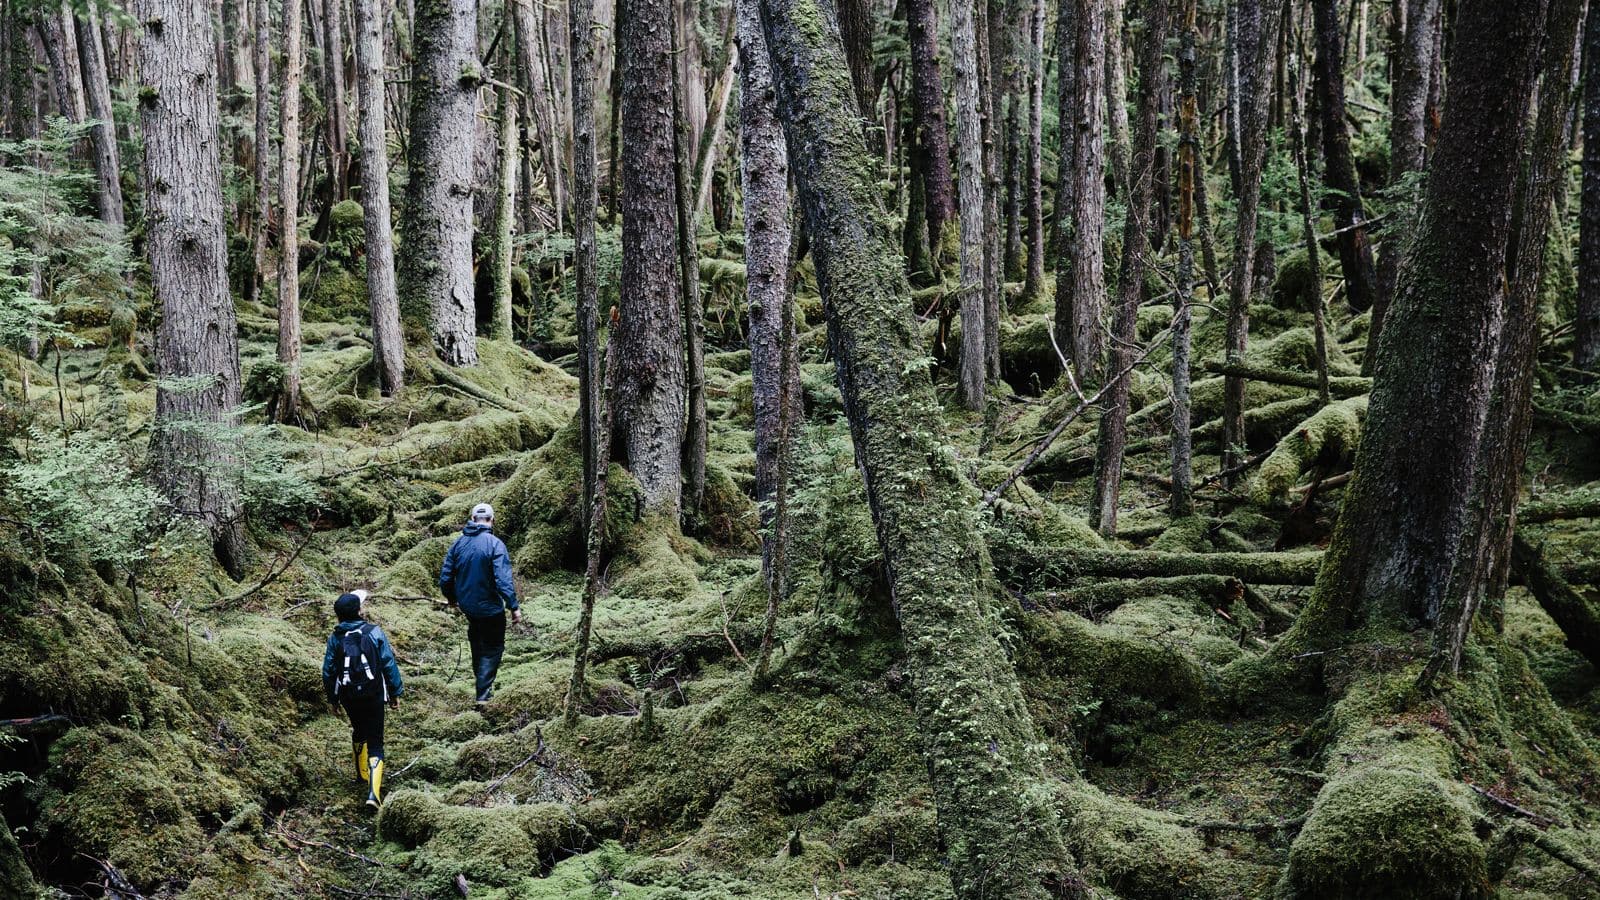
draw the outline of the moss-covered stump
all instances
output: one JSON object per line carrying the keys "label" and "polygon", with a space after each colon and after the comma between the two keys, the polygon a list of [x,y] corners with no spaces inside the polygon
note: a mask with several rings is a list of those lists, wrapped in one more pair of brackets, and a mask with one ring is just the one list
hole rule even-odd
{"label": "moss-covered stump", "polygon": [[[508,543],[518,572],[530,576],[560,568],[582,569],[584,548],[581,526],[582,478],[576,419],[570,419],[549,441],[533,452],[524,455],[515,472],[496,490],[492,502],[497,512],[496,530]],[[605,544],[614,548],[633,525],[638,515],[638,486],[631,476],[620,465],[612,465],[607,477],[608,501],[606,505]]]}

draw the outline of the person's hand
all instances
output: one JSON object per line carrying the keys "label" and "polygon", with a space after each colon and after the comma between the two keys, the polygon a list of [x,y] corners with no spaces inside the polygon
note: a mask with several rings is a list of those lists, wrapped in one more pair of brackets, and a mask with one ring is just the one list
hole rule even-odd
{"label": "person's hand", "polygon": [[391,709],[398,709],[399,701],[397,696],[391,696],[388,704]]}
{"label": "person's hand", "polygon": [[519,608],[511,612],[511,617],[513,624],[520,625],[522,621],[522,614]]}
{"label": "person's hand", "polygon": [[338,717],[343,717],[343,708],[335,701],[330,701],[330,707],[332,714]]}

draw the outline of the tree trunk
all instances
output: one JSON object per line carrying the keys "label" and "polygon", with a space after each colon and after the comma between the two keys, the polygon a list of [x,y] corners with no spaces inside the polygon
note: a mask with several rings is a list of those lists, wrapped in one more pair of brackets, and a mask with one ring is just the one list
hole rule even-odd
{"label": "tree trunk", "polygon": [[1156,146],[1159,135],[1159,108],[1167,81],[1163,53],[1169,22],[1168,0],[1149,0],[1143,12],[1145,30],[1141,44],[1139,80],[1138,122],[1131,168],[1122,256],[1119,272],[1119,291],[1108,376],[1114,378],[1099,425],[1093,493],[1090,502],[1090,521],[1105,537],[1115,536],[1123,459],[1126,442],[1131,373],[1127,371],[1134,357],[1137,319],[1148,262],[1150,225]]}
{"label": "tree trunk", "polygon": [[1506,254],[1511,231],[1513,193],[1525,144],[1525,122],[1540,16],[1530,14],[1531,2],[1503,3],[1493,0],[1463,0],[1452,50],[1449,108],[1428,181],[1417,233],[1390,313],[1388,332],[1378,350],[1377,370],[1355,468],[1318,585],[1283,647],[1337,643],[1363,622],[1392,627],[1409,620],[1433,624],[1439,615],[1465,513],[1491,385],[1506,288],[1503,264]]}
{"label": "tree trunk", "polygon": [[496,199],[493,243],[493,291],[494,313],[492,337],[514,342],[512,300],[513,234],[517,179],[519,164],[517,133],[519,99],[507,88],[499,88],[500,158],[498,162],[498,187]]}
{"label": "tree trunk", "polygon": [[373,355],[381,396],[396,396],[404,387],[404,344],[396,292],[388,175],[389,169],[385,115],[383,14],[384,0],[354,0],[359,118],[366,281],[373,332]]}
{"label": "tree trunk", "polygon": [[1097,0],[1104,5],[1105,15],[1104,40],[1104,85],[1110,133],[1110,157],[1114,190],[1126,202],[1130,183],[1131,131],[1127,107],[1127,88],[1123,46],[1125,0]]}
{"label": "tree trunk", "polygon": [[1193,515],[1192,480],[1192,447],[1190,393],[1191,312],[1194,260],[1192,240],[1196,182],[1204,177],[1198,119],[1197,80],[1197,0],[1185,0],[1182,10],[1179,61],[1180,97],[1178,115],[1179,134],[1178,163],[1179,208],[1177,221],[1179,256],[1173,320],[1171,490],[1168,509],[1173,520]]}
{"label": "tree trunk", "polygon": [[1045,10],[1047,0],[1032,0],[1030,14],[1030,52],[1027,58],[1029,92],[1027,146],[1024,184],[1025,250],[1027,262],[1023,292],[1027,298],[1040,296],[1044,285],[1045,247],[1042,190],[1042,112],[1044,92]]}
{"label": "tree trunk", "polygon": [[[594,0],[568,0],[568,56],[572,67],[573,179],[572,185],[575,299],[579,349],[579,415],[583,469],[585,534],[594,534],[592,516],[601,474],[601,459],[607,448],[601,434],[600,348],[598,342],[598,284],[595,228],[598,205],[595,96],[597,73]],[[597,541],[591,536],[589,552],[598,556]]]}
{"label": "tree trunk", "polygon": [[236,578],[242,572],[245,549],[241,505],[233,474],[233,447],[215,434],[217,427],[233,423],[241,389],[235,311],[229,295],[218,135],[219,116],[210,9],[192,0],[139,0],[132,9],[142,29],[139,42],[140,114],[144,142],[145,236],[155,298],[163,311],[156,337],[158,381],[152,453],[158,481],[179,511],[200,519],[209,530],[218,561]]}
{"label": "tree trunk", "polygon": [[1517,186],[1506,259],[1507,292],[1486,416],[1476,459],[1472,499],[1466,504],[1460,542],[1435,632],[1433,669],[1457,671],[1473,617],[1486,602],[1497,605],[1503,596],[1532,416],[1531,401],[1539,336],[1538,311],[1548,234],[1559,184],[1565,180],[1567,133],[1576,74],[1574,64],[1585,0],[1553,0],[1543,32],[1537,114]]}
{"label": "tree trunk", "polygon": [[254,182],[255,218],[252,236],[253,274],[247,289],[247,301],[260,303],[268,265],[268,237],[271,207],[270,163],[271,155],[271,84],[270,59],[271,31],[270,0],[254,0],[253,51],[255,66],[254,101]]}
{"label": "tree trunk", "polygon": [[829,323],[829,339],[904,640],[915,708],[956,897],[1035,900],[1085,894],[1060,834],[1035,733],[1014,672],[997,637],[998,607],[986,553],[972,526],[977,496],[944,448],[939,409],[908,302],[909,289],[852,110],[839,38],[815,0],[762,0],[778,100]]}
{"label": "tree trunk", "polygon": [[1316,106],[1320,115],[1322,148],[1325,164],[1324,178],[1330,190],[1329,202],[1339,231],[1338,246],[1349,307],[1358,312],[1371,308],[1376,289],[1372,252],[1365,225],[1365,214],[1347,127],[1344,82],[1344,58],[1337,0],[1315,0],[1312,4],[1317,46],[1314,81]]}
{"label": "tree trunk", "polygon": [[784,376],[784,347],[793,337],[785,334],[783,308],[789,301],[789,258],[792,236],[788,190],[788,161],[774,104],[771,66],[761,28],[759,0],[740,0],[737,11],[741,85],[740,92],[741,183],[743,188],[746,278],[756,443],[756,496],[762,520],[764,574],[772,581],[776,536],[774,502],[776,498],[781,457],[788,452],[780,428],[786,403],[793,413],[799,406],[798,386]]}
{"label": "tree trunk", "polygon": [[955,191],[951,177],[949,139],[944,117],[945,89],[940,70],[938,48],[939,31],[935,0],[906,0],[912,83],[912,109],[917,131],[917,150],[921,159],[929,246],[933,254],[935,273],[942,269],[945,228],[955,214]]}
{"label": "tree trunk", "polygon": [[344,62],[345,57],[342,0],[319,0],[323,5],[322,23],[324,56],[322,62],[328,88],[326,117],[329,158],[329,177],[333,187],[332,200],[341,200],[349,196],[348,119],[349,113]]}
{"label": "tree trunk", "polygon": [[[1442,0],[1405,0],[1406,27],[1403,43],[1396,54],[1391,87],[1390,158],[1389,182],[1391,187],[1398,185],[1409,173],[1422,171],[1426,150],[1426,118],[1442,13]],[[1380,337],[1389,303],[1394,294],[1401,261],[1407,252],[1406,239],[1414,230],[1412,217],[1406,216],[1403,221],[1389,223],[1378,265],[1372,318],[1362,372],[1371,375],[1376,365]]]}
{"label": "tree trunk", "polygon": [[1584,87],[1582,113],[1583,141],[1577,308],[1575,328],[1574,367],[1600,372],[1600,3],[1590,5],[1584,35]]}
{"label": "tree trunk", "polygon": [[1101,114],[1102,76],[1107,70],[1101,55],[1108,39],[1103,0],[1061,0],[1058,39],[1060,86],[1060,115],[1062,143],[1058,181],[1058,253],[1054,328],[1059,345],[1070,355],[1079,385],[1099,382],[1105,347],[1103,325],[1106,301],[1103,238],[1105,205],[1104,146]]}
{"label": "tree trunk", "polygon": [[731,3],[723,34],[723,54],[711,98],[706,140],[702,141],[693,171],[694,175],[691,183],[694,187],[690,234],[696,234],[699,221],[704,214],[712,193],[713,174],[717,163],[717,150],[720,143],[735,74],[736,53],[734,39],[735,11]]}
{"label": "tree trunk", "polygon": [[855,96],[856,105],[867,133],[869,147],[882,148],[883,136],[876,133],[877,116],[875,111],[878,92],[873,61],[874,27],[872,8],[869,0],[835,0],[834,5]]}
{"label": "tree trunk", "polygon": [[998,380],[1000,376],[999,324],[1002,317],[1000,297],[1003,277],[1001,261],[1003,226],[1000,221],[1001,182],[999,141],[996,134],[999,123],[995,96],[1002,79],[998,77],[990,47],[992,31],[989,19],[989,0],[975,0],[975,28],[977,39],[983,181],[984,293],[984,331],[985,374],[988,379]]}
{"label": "tree trunk", "polygon": [[685,408],[685,371],[674,154],[674,110],[673,15],[669,0],[628,0],[619,35],[619,61],[623,63],[621,101],[622,260],[617,321],[613,324],[615,389],[611,398],[619,459],[640,482],[646,509],[677,521],[680,506]]}
{"label": "tree trunk", "polygon": [[[677,273],[681,283],[686,357],[687,419],[681,451],[688,493],[688,510],[691,518],[699,516],[704,495],[708,427],[705,401],[704,312],[698,276],[699,260],[691,195],[692,169],[684,123],[682,100],[687,86],[679,81],[674,92],[674,196],[676,209]],[[714,130],[708,129],[701,135],[700,148],[704,154],[716,138]],[[674,47],[675,57],[681,49]]]}
{"label": "tree trunk", "polygon": [[960,279],[961,351],[957,396],[960,403],[969,410],[982,410],[986,401],[986,277],[985,192],[979,63],[975,7],[985,0],[952,0],[950,7],[956,119],[956,144],[960,213]]}
{"label": "tree trunk", "polygon": [[403,221],[405,250],[398,264],[401,309],[409,316],[427,317],[436,353],[450,366],[472,366],[477,362],[472,244],[473,177],[471,144],[474,134],[475,97],[482,75],[476,53],[477,0],[426,0],[417,7],[413,47],[407,193]]}
{"label": "tree trunk", "polygon": [[539,140],[546,185],[550,195],[557,231],[562,229],[566,194],[559,161],[559,143],[555,138],[555,116],[551,109],[542,60],[544,55],[541,50],[537,20],[532,0],[512,0],[511,7],[518,53],[518,62],[522,83],[528,94]]}
{"label": "tree trunk", "polygon": [[[1322,285],[1321,255],[1316,233],[1315,216],[1310,186],[1308,141],[1300,103],[1301,92],[1295,78],[1291,78],[1288,102],[1291,111],[1289,125],[1291,152],[1296,168],[1302,211],[1302,227],[1307,257],[1307,270],[1312,308],[1315,362],[1318,396],[1323,405],[1331,401],[1330,391],[1325,314]],[[1346,284],[1353,293],[1351,276],[1346,278]],[[1342,66],[1334,66],[1335,73],[1342,72]]]}
{"label": "tree trunk", "polygon": [[[1268,112],[1281,9],[1275,0],[1241,0],[1240,13],[1240,187],[1237,211],[1234,260],[1229,297],[1226,354],[1233,362],[1243,357],[1248,335],[1248,310],[1254,278],[1257,223],[1262,173],[1268,136]],[[1233,469],[1242,458],[1244,447],[1243,412],[1244,381],[1231,377],[1224,385],[1223,470]],[[1232,477],[1223,481],[1231,486]],[[1253,45],[1246,39],[1254,36]]]}
{"label": "tree trunk", "polygon": [[302,42],[302,0],[285,0],[284,19],[284,67],[280,111],[282,138],[278,187],[281,228],[279,260],[277,359],[283,370],[281,388],[272,410],[272,416],[281,422],[295,422],[299,419],[300,396],[299,366],[301,335],[298,248],[300,141],[300,84],[304,62]]}
{"label": "tree trunk", "polygon": [[122,225],[124,221],[123,201],[120,178],[120,160],[108,76],[98,23],[98,11],[91,4],[82,17],[74,17],[86,96],[88,118],[94,123],[90,131],[97,182],[96,199],[99,218],[109,224]]}
{"label": "tree trunk", "polygon": [[71,13],[63,3],[54,7],[46,4],[35,12],[38,32],[44,48],[58,114],[74,124],[84,122],[87,114],[85,95],[74,29],[71,25]]}

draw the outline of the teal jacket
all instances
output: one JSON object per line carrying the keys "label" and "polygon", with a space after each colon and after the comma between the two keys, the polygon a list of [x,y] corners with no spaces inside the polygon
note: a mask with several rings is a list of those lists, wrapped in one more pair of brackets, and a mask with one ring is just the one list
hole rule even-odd
{"label": "teal jacket", "polygon": [[353,630],[365,626],[370,628],[370,635],[377,648],[378,664],[388,688],[388,697],[399,697],[404,691],[403,679],[391,647],[386,635],[378,625],[360,619],[353,621],[341,621],[334,628],[327,641],[322,672],[325,691],[330,703],[334,702],[335,659],[341,645],[343,636]]}

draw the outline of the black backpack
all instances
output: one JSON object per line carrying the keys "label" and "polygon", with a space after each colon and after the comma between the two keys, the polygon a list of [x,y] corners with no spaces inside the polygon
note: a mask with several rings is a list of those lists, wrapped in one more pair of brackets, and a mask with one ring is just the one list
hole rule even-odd
{"label": "black backpack", "polygon": [[338,698],[359,700],[374,698],[387,700],[387,684],[379,665],[379,655],[376,641],[372,635],[372,625],[363,625],[342,635],[339,651],[335,658],[334,691]]}

